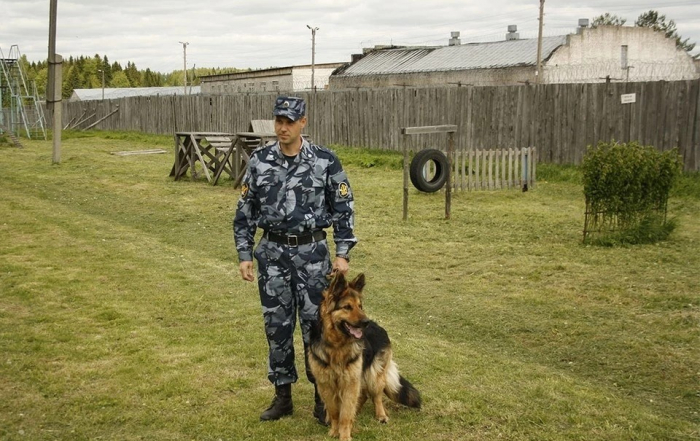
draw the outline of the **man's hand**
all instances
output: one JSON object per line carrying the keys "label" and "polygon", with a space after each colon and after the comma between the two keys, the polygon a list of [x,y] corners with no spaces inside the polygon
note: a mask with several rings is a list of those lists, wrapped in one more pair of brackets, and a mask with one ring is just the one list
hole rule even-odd
{"label": "man's hand", "polygon": [[241,261],[239,267],[242,279],[250,282],[254,281],[254,276],[253,261]]}
{"label": "man's hand", "polygon": [[349,265],[348,261],[344,258],[340,257],[336,257],[333,263],[332,268],[332,273],[335,274],[340,273],[344,275],[346,275],[349,270]]}

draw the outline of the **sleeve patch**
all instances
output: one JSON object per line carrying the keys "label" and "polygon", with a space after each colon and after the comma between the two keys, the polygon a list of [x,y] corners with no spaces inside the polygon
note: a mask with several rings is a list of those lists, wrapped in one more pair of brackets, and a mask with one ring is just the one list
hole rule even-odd
{"label": "sleeve patch", "polygon": [[350,192],[348,184],[345,182],[341,182],[338,188],[338,193],[341,198],[346,198],[348,197]]}

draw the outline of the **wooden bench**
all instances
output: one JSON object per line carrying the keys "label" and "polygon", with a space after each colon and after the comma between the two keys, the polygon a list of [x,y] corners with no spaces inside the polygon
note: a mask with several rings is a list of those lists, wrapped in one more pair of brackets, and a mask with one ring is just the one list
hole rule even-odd
{"label": "wooden bench", "polygon": [[216,132],[178,132],[174,134],[175,142],[175,161],[170,174],[176,181],[185,175],[189,168],[192,178],[196,179],[199,171],[196,167],[199,162],[202,171],[209,182],[215,184],[222,172],[226,171],[233,179],[234,175],[233,165],[227,162],[236,140],[235,134]]}

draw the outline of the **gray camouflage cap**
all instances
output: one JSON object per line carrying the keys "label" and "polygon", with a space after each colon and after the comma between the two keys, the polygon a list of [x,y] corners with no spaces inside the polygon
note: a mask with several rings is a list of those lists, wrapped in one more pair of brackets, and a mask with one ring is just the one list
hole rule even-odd
{"label": "gray camouflage cap", "polygon": [[277,98],[274,108],[273,114],[276,116],[283,116],[288,118],[293,121],[296,121],[305,116],[306,106],[304,99],[296,97],[287,97],[281,96]]}

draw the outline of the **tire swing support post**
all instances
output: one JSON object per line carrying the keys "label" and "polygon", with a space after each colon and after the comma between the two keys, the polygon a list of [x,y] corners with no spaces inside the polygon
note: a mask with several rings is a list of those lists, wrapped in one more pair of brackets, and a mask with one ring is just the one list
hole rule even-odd
{"label": "tire swing support post", "polygon": [[[453,188],[452,172],[454,153],[454,134],[457,130],[457,125],[440,125],[437,126],[405,127],[401,129],[401,134],[405,136],[412,135],[427,134],[444,133],[448,133],[447,156],[448,163],[447,172],[447,177],[445,197],[445,219],[450,219],[452,186]],[[404,173],[403,192],[403,221],[408,219],[409,170],[409,153],[408,148],[405,144],[404,149],[403,171]]]}

